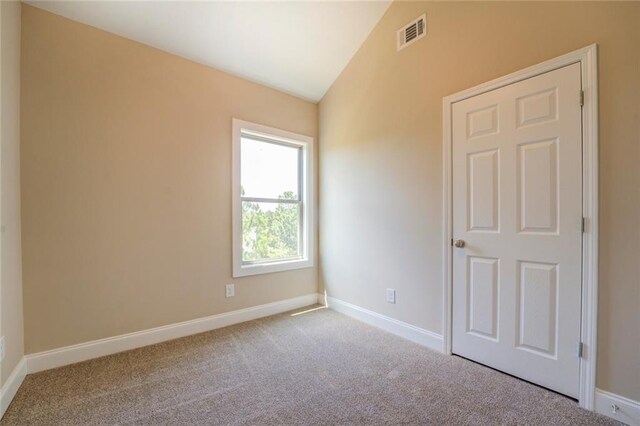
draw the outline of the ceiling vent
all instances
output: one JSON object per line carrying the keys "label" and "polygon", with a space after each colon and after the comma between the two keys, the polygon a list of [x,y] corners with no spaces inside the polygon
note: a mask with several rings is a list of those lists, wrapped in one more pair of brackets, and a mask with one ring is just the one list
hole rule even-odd
{"label": "ceiling vent", "polygon": [[406,25],[397,31],[397,49],[398,51],[404,48],[423,37],[426,35],[426,14],[423,15],[410,23]]}

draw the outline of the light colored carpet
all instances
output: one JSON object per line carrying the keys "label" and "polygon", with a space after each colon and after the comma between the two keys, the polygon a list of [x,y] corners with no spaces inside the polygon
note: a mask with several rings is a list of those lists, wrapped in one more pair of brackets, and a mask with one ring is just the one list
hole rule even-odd
{"label": "light colored carpet", "polygon": [[28,376],[0,425],[89,425],[112,424],[161,425],[317,425],[326,424],[375,425],[383,424],[432,425],[450,424],[479,425],[507,424],[590,425],[618,424],[612,420],[581,409],[572,400],[460,358],[442,355],[327,309],[320,308],[296,315],[291,312]]}

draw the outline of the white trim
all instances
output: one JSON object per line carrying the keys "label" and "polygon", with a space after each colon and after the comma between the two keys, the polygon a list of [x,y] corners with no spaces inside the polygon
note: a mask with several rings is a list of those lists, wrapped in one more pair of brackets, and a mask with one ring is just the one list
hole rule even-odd
{"label": "white trim", "polygon": [[[315,230],[314,213],[315,209],[314,186],[314,138],[233,118],[232,123],[232,245],[232,263],[233,277],[238,277],[312,267],[315,263]],[[241,187],[241,135],[244,130],[258,136],[279,140],[287,144],[301,147],[303,151],[302,193],[303,213],[304,217],[303,254],[301,259],[249,265],[242,265],[242,252]]]}
{"label": "white trim", "polygon": [[451,110],[453,103],[575,63],[581,63],[582,86],[585,96],[582,112],[583,128],[583,214],[587,219],[587,224],[583,239],[582,323],[581,334],[584,350],[580,365],[579,403],[582,407],[590,410],[594,409],[596,370],[598,267],[598,98],[597,75],[597,45],[593,44],[587,47],[463,91],[443,98],[443,328],[444,352],[451,355],[452,341],[452,255],[451,251],[452,227],[452,154],[452,125]]}
{"label": "white trim", "polygon": [[[443,339],[441,335],[432,332],[415,326],[393,318],[388,317],[366,309],[332,297],[326,296],[327,306],[331,309],[359,320],[371,325],[419,344],[435,351],[442,352],[443,348]],[[319,295],[323,300],[325,295]]]}
{"label": "white trim", "polygon": [[580,377],[579,400],[582,407],[591,410],[595,409],[597,339],[598,274],[599,238],[599,171],[598,128],[599,124],[598,111],[597,45],[592,45],[581,54],[582,85],[584,93],[583,120],[583,215],[586,219],[585,230],[583,234],[583,259],[581,340],[585,346],[580,366]]}
{"label": "white trim", "polygon": [[328,306],[327,303],[327,296],[325,291],[325,294],[319,293],[317,295],[317,303],[324,306]]}
{"label": "white trim", "polygon": [[4,415],[5,413],[25,378],[27,373],[27,364],[24,356],[14,369],[2,387],[0,393],[0,420]]}
{"label": "white trim", "polygon": [[[596,389],[595,394],[595,411],[618,421],[625,423],[631,426],[640,426],[640,402],[629,399],[600,389]],[[614,414],[613,405],[618,407],[617,411]]]}
{"label": "white trim", "polygon": [[307,295],[252,307],[197,319],[154,328],[146,330],[102,339],[33,354],[26,355],[27,369],[29,374],[66,365],[162,342],[212,330],[312,305],[317,303],[317,293]]}

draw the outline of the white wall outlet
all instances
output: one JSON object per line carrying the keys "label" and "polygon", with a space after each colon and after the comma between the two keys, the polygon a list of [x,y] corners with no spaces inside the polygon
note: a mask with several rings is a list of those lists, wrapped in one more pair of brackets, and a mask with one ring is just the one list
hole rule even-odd
{"label": "white wall outlet", "polygon": [[234,297],[235,293],[234,284],[227,284],[226,287],[226,296],[227,298],[232,297]]}
{"label": "white wall outlet", "polygon": [[0,362],[4,359],[5,355],[5,339],[3,335],[1,338],[0,336]]}
{"label": "white wall outlet", "polygon": [[396,302],[396,294],[395,289],[387,288],[386,291],[386,299],[388,303],[395,304]]}

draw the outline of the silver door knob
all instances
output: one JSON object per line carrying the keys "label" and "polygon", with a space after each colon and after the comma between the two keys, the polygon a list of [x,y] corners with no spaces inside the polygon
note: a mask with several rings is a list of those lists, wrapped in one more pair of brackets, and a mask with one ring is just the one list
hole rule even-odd
{"label": "silver door knob", "polygon": [[455,240],[454,245],[457,248],[463,248],[465,245],[465,241],[463,240]]}

